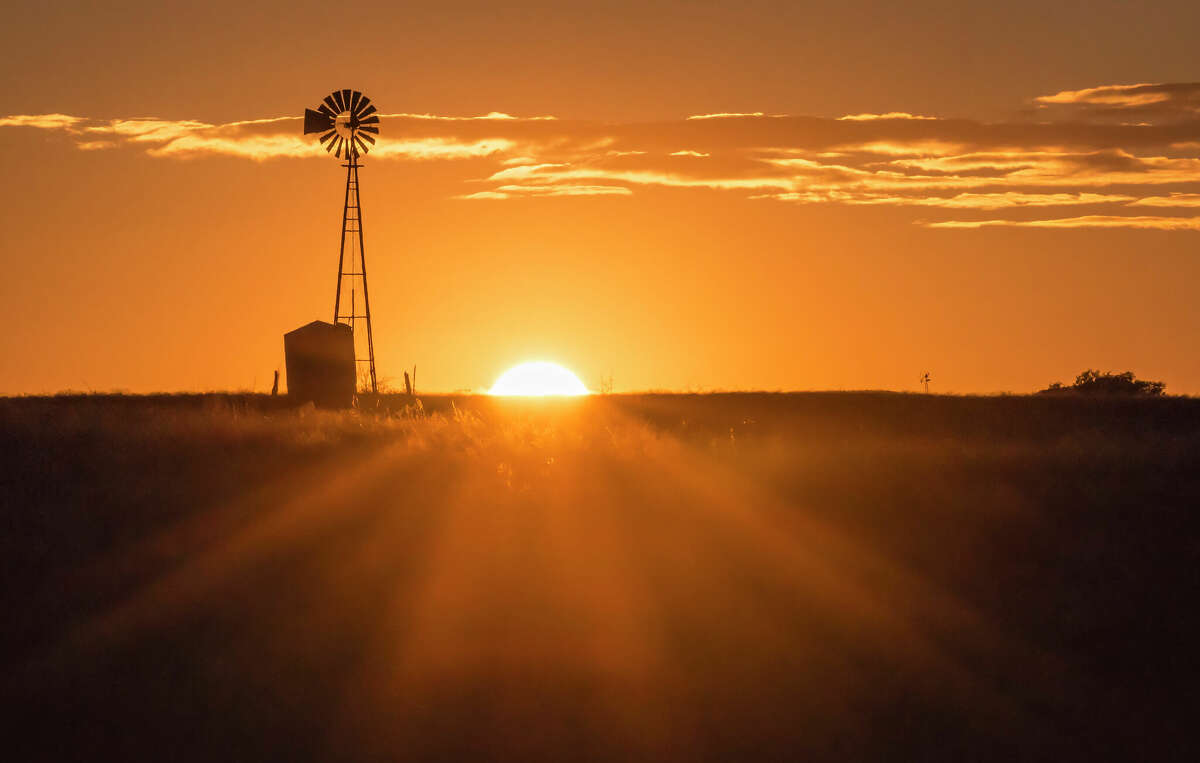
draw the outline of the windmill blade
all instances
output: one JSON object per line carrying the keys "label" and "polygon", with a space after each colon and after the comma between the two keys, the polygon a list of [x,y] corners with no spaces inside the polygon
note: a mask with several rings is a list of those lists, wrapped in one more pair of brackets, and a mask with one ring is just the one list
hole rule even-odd
{"label": "windmill blade", "polygon": [[359,121],[360,124],[376,124],[380,122],[380,119],[378,115],[372,115],[361,119]]}
{"label": "windmill blade", "polygon": [[358,129],[363,132],[378,134],[380,128],[372,126],[367,126],[360,126]]}
{"label": "windmill blade", "polygon": [[364,139],[370,142],[371,144],[375,144],[375,138],[370,135],[366,133],[360,132],[357,137]]}
{"label": "windmill blade", "polygon": [[362,93],[358,91],[351,91],[349,111],[353,116],[357,111],[359,102],[362,97]]}
{"label": "windmill blade", "polygon": [[341,90],[343,106],[343,110],[350,110],[350,103],[352,90],[348,89]]}
{"label": "windmill blade", "polygon": [[306,109],[304,116],[304,134],[323,132],[329,129],[333,123],[333,119],[324,113],[310,109]]}
{"label": "windmill blade", "polygon": [[335,91],[331,94],[337,106],[338,114],[347,109],[343,100],[341,91]]}
{"label": "windmill blade", "polygon": [[340,110],[337,105],[332,95],[326,96],[323,100],[329,109],[332,114],[336,114],[340,112]]}
{"label": "windmill blade", "polygon": [[364,143],[361,137],[357,135],[354,135],[353,139],[356,146],[360,148],[362,153],[364,154],[368,153],[369,149],[366,143]]}
{"label": "windmill blade", "polygon": [[336,135],[336,130],[332,129],[326,133],[320,136],[319,141],[323,145],[327,140]]}
{"label": "windmill blade", "polygon": [[328,143],[326,147],[327,152],[333,153],[340,139],[340,138],[335,135]]}
{"label": "windmill blade", "polygon": [[374,111],[374,107],[368,113],[367,108],[370,104],[370,100],[368,96],[363,95],[357,106],[357,116],[362,117]]}
{"label": "windmill blade", "polygon": [[336,118],[336,114],[326,105],[322,103],[317,110],[326,115],[331,119]]}

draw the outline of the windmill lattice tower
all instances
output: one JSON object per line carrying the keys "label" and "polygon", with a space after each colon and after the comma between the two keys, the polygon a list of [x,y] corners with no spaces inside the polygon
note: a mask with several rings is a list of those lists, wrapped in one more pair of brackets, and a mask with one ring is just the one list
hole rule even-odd
{"label": "windmill lattice tower", "polygon": [[369,375],[371,393],[378,393],[377,385],[359,187],[359,156],[367,154],[378,136],[380,119],[369,99],[359,91],[343,89],[326,96],[316,110],[306,108],[304,116],[304,134],[321,133],[319,140],[329,153],[347,162],[341,166],[347,169],[333,321],[350,325],[354,339],[356,368],[361,379],[364,365]]}

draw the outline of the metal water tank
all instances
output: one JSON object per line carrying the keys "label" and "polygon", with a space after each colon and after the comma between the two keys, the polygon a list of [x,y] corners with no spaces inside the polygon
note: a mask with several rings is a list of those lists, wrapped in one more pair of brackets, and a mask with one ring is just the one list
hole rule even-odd
{"label": "metal water tank", "polygon": [[284,335],[284,344],[288,394],[291,399],[301,403],[310,401],[319,407],[335,408],[351,406],[356,390],[356,362],[352,329],[348,324],[313,321]]}

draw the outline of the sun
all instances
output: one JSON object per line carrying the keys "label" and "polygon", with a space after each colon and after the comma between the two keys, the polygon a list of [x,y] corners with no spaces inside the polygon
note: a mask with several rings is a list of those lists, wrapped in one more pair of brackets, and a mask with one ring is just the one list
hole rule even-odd
{"label": "sun", "polygon": [[590,394],[588,390],[575,374],[558,364],[542,361],[535,361],[520,364],[504,372],[496,381],[489,391],[490,395],[505,396],[577,396]]}

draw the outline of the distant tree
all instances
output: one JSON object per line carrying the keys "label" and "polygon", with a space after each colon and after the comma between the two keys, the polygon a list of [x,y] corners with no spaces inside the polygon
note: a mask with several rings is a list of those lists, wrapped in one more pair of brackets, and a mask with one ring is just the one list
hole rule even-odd
{"label": "distant tree", "polygon": [[1165,382],[1137,379],[1132,372],[1127,371],[1123,373],[1103,372],[1092,369],[1087,369],[1078,375],[1072,385],[1066,386],[1059,382],[1053,383],[1039,393],[1070,393],[1094,395],[1117,396],[1141,395],[1156,396],[1164,395]]}

